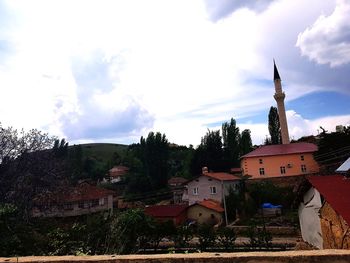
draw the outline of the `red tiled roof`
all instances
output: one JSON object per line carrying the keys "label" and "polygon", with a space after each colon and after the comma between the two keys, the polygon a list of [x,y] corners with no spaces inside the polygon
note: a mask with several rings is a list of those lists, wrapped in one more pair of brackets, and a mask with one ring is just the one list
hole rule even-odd
{"label": "red tiled roof", "polygon": [[209,173],[204,173],[201,175],[207,176],[214,179],[221,181],[229,181],[240,180],[240,178],[231,174],[222,172],[207,172]]}
{"label": "red tiled roof", "polygon": [[168,182],[169,185],[176,184],[176,185],[185,183],[186,181],[187,183],[187,179],[180,177],[173,177],[169,179]]}
{"label": "red tiled roof", "polygon": [[108,190],[101,188],[96,187],[86,183],[85,183],[73,188],[63,197],[64,201],[69,202],[83,201],[97,199],[107,197],[114,194],[114,192],[110,190]]}
{"label": "red tiled roof", "polygon": [[302,143],[281,144],[279,145],[268,145],[262,146],[243,156],[242,157],[242,158],[251,157],[270,156],[277,155],[283,155],[301,153],[313,152],[317,151],[318,148],[315,144],[302,142]]}
{"label": "red tiled roof", "polygon": [[337,213],[340,214],[347,223],[350,224],[350,179],[346,179],[342,176],[338,175],[331,175],[327,176],[310,176],[306,179],[314,186]]}
{"label": "red tiled roof", "polygon": [[175,217],[179,215],[186,210],[188,206],[186,205],[153,205],[155,206],[151,206],[145,207],[145,213],[148,215],[155,217]]}
{"label": "red tiled roof", "polygon": [[124,166],[114,166],[113,168],[109,170],[109,176],[113,177],[117,177],[125,175],[129,170],[129,168]]}
{"label": "red tiled roof", "polygon": [[204,199],[204,200],[198,203],[192,205],[199,205],[209,209],[212,210],[216,211],[220,213],[224,212],[224,210],[221,206],[220,203],[211,199]]}

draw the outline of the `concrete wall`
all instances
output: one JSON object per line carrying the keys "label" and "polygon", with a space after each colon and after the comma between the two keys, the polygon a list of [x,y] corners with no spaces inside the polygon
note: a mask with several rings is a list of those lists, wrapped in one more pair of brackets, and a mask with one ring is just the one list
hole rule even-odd
{"label": "concrete wall", "polygon": [[[302,153],[298,154],[294,154],[270,156],[242,158],[241,163],[241,167],[243,171],[243,175],[248,175],[253,177],[251,178],[263,178],[285,176],[292,176],[304,174],[315,173],[319,172],[319,166],[313,157],[312,153]],[[280,169],[281,166],[285,167],[286,174],[281,174]],[[260,175],[259,168],[264,168],[265,175]],[[301,165],[306,165],[306,171],[304,172],[301,171]],[[262,159],[262,164],[260,164],[259,159]],[[303,156],[305,160],[301,160],[301,156]]]}
{"label": "concrete wall", "polygon": [[323,241],[321,229],[321,225],[319,215],[319,211],[322,205],[321,200],[320,194],[315,188],[311,187],[305,194],[303,198],[303,202],[300,203],[298,211],[300,224],[300,227],[303,240],[317,248],[322,249],[323,247]]}
{"label": "concrete wall", "polygon": [[137,262],[139,263],[148,262],[157,263],[161,262],[172,263],[194,263],[192,262],[205,263],[211,262],[216,263],[227,263],[231,262],[250,263],[289,262],[320,263],[343,263],[350,262],[350,251],[346,250],[320,250],[316,251],[299,251],[277,252],[257,252],[235,253],[204,253],[182,254],[145,255],[139,255],[113,256],[109,255],[101,256],[74,256],[52,257],[33,257],[5,258],[0,258],[0,263],[15,263],[19,262],[34,263],[125,263]]}

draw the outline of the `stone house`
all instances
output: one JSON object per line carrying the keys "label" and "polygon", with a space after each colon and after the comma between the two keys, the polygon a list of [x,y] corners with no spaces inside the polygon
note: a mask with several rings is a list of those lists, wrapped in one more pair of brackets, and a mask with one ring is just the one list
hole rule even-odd
{"label": "stone house", "polygon": [[350,234],[349,230],[350,216],[350,179],[339,175],[330,175],[326,176],[309,176],[307,179],[310,186],[303,196],[302,201],[299,206],[299,219],[303,240],[320,249],[350,249]]}
{"label": "stone house", "polygon": [[188,207],[187,212],[187,216],[189,220],[195,220],[197,223],[202,224],[217,225],[221,225],[223,222],[223,218],[224,210],[220,204],[220,203],[214,200],[208,200],[206,199],[204,200],[196,203]]}
{"label": "stone house", "polygon": [[235,191],[239,191],[240,182],[240,178],[231,174],[222,172],[208,172],[206,168],[204,168],[201,175],[187,182],[185,190],[182,199],[190,205],[204,200],[205,199],[211,199],[216,201],[220,203],[223,201],[224,196],[228,195],[230,188]]}
{"label": "stone house", "polygon": [[313,157],[313,153],[318,150],[315,144],[302,142],[304,143],[297,143],[274,145],[264,145],[241,157],[241,166],[244,176],[248,176],[252,179],[266,178],[279,177],[294,176],[317,173],[319,172],[319,166]]}

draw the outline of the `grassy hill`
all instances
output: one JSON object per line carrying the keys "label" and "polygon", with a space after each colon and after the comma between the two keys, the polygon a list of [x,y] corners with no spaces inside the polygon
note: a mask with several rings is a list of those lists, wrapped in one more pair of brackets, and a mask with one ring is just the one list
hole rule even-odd
{"label": "grassy hill", "polygon": [[107,162],[111,159],[114,153],[118,153],[119,156],[123,156],[128,146],[128,145],[119,144],[107,143],[91,143],[87,144],[81,144],[82,149],[83,157],[92,157],[100,161]]}

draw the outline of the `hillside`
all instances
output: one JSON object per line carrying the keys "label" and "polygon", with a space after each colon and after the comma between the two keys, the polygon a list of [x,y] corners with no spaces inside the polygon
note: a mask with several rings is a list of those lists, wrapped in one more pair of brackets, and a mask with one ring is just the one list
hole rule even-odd
{"label": "hillside", "polygon": [[128,145],[119,144],[107,143],[90,143],[88,144],[81,144],[83,156],[84,158],[93,157],[93,158],[103,162],[107,162],[110,161],[112,156],[116,153],[120,156],[123,156],[128,146]]}

